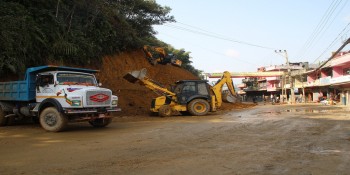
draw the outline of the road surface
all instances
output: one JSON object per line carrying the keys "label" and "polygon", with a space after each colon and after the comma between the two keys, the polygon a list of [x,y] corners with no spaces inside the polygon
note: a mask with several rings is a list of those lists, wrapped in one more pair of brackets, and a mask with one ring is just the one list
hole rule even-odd
{"label": "road surface", "polygon": [[93,128],[85,123],[72,124],[66,132],[54,133],[46,132],[37,124],[21,124],[0,128],[0,170],[2,175],[27,174],[142,174],[160,175],[167,174],[306,174],[350,174],[350,112],[345,107],[316,105],[260,105],[250,109],[239,110],[221,114],[217,113],[202,117],[181,116],[164,118],[140,116],[136,117],[116,117],[113,123],[106,128],[99,129]]}

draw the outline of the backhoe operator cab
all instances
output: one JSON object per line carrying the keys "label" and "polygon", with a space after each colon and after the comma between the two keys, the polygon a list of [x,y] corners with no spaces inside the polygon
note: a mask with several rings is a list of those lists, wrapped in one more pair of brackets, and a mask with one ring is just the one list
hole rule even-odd
{"label": "backhoe operator cab", "polygon": [[178,103],[181,104],[186,104],[192,100],[197,98],[201,98],[206,100],[210,100],[210,90],[209,85],[208,85],[206,80],[183,80],[176,82],[176,83],[174,87],[174,91],[172,91],[176,94]]}

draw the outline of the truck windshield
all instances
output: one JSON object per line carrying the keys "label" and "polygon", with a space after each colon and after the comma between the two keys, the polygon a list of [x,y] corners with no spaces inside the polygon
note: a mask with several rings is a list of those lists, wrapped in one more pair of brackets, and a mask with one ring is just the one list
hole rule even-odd
{"label": "truck windshield", "polygon": [[60,85],[81,85],[92,86],[96,86],[95,76],[86,74],[68,73],[58,73],[57,76],[57,80]]}

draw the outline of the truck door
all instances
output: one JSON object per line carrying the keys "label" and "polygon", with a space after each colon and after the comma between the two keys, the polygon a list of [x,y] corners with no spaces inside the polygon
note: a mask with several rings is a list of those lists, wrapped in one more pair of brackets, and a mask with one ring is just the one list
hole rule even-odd
{"label": "truck door", "polygon": [[55,96],[54,85],[54,76],[51,74],[39,74],[36,81],[36,91],[37,101],[40,102],[47,98],[49,96]]}

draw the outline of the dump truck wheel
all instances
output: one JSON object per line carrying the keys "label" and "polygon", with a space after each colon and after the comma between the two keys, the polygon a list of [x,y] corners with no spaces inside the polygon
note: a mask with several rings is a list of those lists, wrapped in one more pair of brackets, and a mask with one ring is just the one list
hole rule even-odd
{"label": "dump truck wheel", "polygon": [[5,110],[4,112],[1,106],[0,107],[0,126],[5,126],[7,123],[7,118],[5,118],[6,112],[5,114]]}
{"label": "dump truck wheel", "polygon": [[41,125],[45,130],[53,132],[58,132],[63,130],[66,128],[68,121],[68,120],[65,115],[57,111],[58,110],[54,107],[48,107],[41,112],[39,120]]}
{"label": "dump truck wheel", "polygon": [[112,118],[97,118],[99,119],[95,119],[91,121],[89,121],[89,124],[93,126],[93,127],[100,128],[105,127],[111,123],[112,122]]}
{"label": "dump truck wheel", "polygon": [[159,110],[159,116],[164,117],[168,117],[172,115],[172,113],[171,109],[169,105],[164,105],[160,107]]}
{"label": "dump truck wheel", "polygon": [[195,99],[193,100],[189,103],[187,108],[188,108],[189,113],[195,116],[199,116],[206,115],[209,111],[210,106],[208,102],[206,100],[200,99]]}

